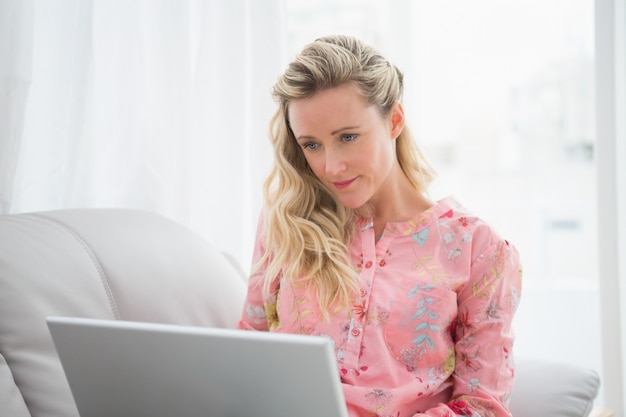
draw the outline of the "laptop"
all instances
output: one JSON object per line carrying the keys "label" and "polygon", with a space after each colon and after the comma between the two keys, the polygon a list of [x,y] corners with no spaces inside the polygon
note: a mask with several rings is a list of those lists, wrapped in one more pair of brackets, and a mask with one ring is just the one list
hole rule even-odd
{"label": "laptop", "polygon": [[193,416],[220,417],[348,417],[331,341],[322,337],[164,324],[65,317],[47,317],[47,323],[81,417],[189,417]]}

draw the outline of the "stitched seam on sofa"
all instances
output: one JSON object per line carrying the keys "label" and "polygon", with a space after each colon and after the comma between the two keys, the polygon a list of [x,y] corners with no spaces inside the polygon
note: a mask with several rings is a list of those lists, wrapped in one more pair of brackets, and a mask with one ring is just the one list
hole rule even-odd
{"label": "stitched seam on sofa", "polygon": [[83,238],[73,229],[59,220],[40,214],[31,213],[32,216],[41,218],[53,223],[69,233],[81,246],[85,251],[96,269],[108,300],[114,317],[116,320],[120,318],[119,311],[112,292],[108,279],[100,262],[95,253]]}

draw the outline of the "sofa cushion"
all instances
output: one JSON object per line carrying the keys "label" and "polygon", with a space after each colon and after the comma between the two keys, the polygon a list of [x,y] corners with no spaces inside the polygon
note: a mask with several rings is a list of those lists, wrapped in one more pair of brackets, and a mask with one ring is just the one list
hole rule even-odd
{"label": "sofa cushion", "polygon": [[73,416],[77,414],[64,374],[47,329],[45,318],[51,315],[144,321],[203,326],[236,327],[247,286],[241,276],[219,251],[193,232],[174,222],[156,214],[131,210],[84,209],[0,216],[0,351],[9,367],[0,367],[0,390],[12,390],[10,381],[14,380],[21,396],[5,397],[3,391],[0,396],[0,408],[23,401],[33,417]]}
{"label": "sofa cushion", "polygon": [[562,417],[585,417],[589,415],[592,409],[594,400],[598,394],[600,385],[599,375],[593,370],[572,364],[556,362],[543,359],[523,358],[516,360],[516,367],[515,382],[510,403],[510,409],[514,417],[535,417],[539,416]]}

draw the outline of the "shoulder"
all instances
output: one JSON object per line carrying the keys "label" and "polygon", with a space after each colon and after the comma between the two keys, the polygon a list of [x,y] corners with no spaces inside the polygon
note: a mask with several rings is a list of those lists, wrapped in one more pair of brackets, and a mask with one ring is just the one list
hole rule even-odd
{"label": "shoulder", "polygon": [[447,232],[450,235],[448,239],[455,238],[471,244],[472,261],[476,261],[480,258],[487,252],[495,250],[499,246],[511,247],[510,243],[505,239],[486,221],[466,208],[453,197],[448,197],[438,202],[437,204],[440,214],[437,220],[437,224],[444,237]]}

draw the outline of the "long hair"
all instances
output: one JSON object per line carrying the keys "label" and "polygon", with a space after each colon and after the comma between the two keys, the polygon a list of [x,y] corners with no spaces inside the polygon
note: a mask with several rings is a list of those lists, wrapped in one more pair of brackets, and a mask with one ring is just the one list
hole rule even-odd
{"label": "long hair", "polygon": [[[308,165],[302,150],[298,145],[289,124],[288,105],[293,100],[311,97],[321,90],[351,83],[370,105],[374,105],[383,117],[388,115],[395,103],[401,100],[403,88],[403,74],[375,49],[350,36],[327,36],[308,44],[279,78],[273,88],[272,94],[279,106],[270,123],[270,137],[274,152],[274,164],[264,186],[265,204],[265,252],[256,267],[265,266],[264,291],[268,294],[273,281],[282,276],[298,281],[316,291],[322,313],[326,317],[331,308],[349,305],[354,292],[358,290],[357,275],[351,262],[348,247],[354,234],[356,212],[341,205],[318,179]],[[396,155],[401,169],[418,192],[424,192],[435,175],[415,144],[406,126],[396,140]]]}

